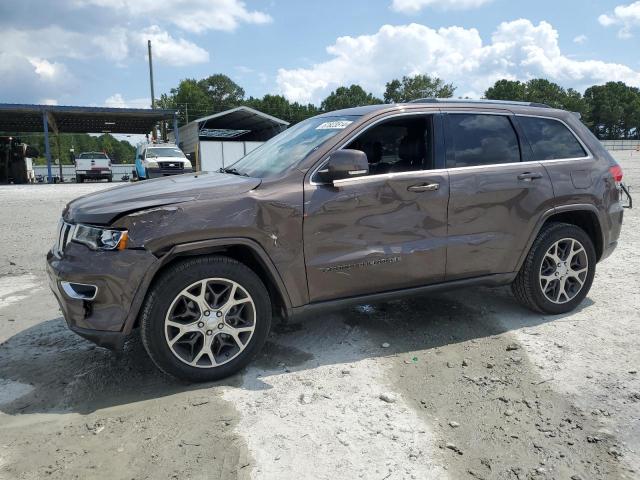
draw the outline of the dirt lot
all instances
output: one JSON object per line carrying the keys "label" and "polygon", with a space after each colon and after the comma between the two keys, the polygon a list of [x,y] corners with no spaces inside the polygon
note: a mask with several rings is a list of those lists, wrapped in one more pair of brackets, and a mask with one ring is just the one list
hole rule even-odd
{"label": "dirt lot", "polygon": [[[166,378],[154,370],[139,341],[132,340],[120,355],[102,350],[68,332],[44,276],[44,252],[51,246],[60,209],[72,198],[108,185],[0,186],[0,230],[4,248],[0,256],[0,479],[136,478],[381,479],[552,479],[640,478],[640,211],[627,212],[620,248],[599,267],[592,291],[577,313],[554,317],[537,316],[517,306],[507,289],[474,289],[331,313],[275,328],[261,357],[242,374],[215,384],[186,386]],[[622,160],[628,184],[640,185],[640,157]]]}

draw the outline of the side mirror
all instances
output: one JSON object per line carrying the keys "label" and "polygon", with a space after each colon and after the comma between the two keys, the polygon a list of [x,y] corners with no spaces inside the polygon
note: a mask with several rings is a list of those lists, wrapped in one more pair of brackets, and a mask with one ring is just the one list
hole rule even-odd
{"label": "side mirror", "polygon": [[369,174],[369,162],[366,154],[359,150],[346,149],[339,150],[331,154],[323,168],[317,172],[318,178],[321,182],[328,183],[332,183],[333,181],[364,176]]}

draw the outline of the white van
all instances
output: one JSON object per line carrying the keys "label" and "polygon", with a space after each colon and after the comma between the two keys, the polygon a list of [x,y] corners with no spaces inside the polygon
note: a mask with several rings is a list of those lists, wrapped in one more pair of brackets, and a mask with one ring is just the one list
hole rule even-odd
{"label": "white van", "polygon": [[111,183],[113,179],[112,166],[110,158],[103,152],[83,152],[75,160],[76,183],[82,183],[87,179],[99,180],[104,179]]}

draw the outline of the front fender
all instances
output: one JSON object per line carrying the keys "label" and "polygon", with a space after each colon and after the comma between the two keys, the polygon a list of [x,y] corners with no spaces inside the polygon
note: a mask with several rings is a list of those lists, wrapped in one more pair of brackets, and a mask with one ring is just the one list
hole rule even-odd
{"label": "front fender", "polygon": [[161,270],[169,264],[178,259],[196,255],[203,255],[226,251],[231,248],[239,246],[249,248],[259,261],[269,276],[269,280],[283,301],[286,316],[290,318],[292,310],[292,303],[287,289],[276,267],[266,252],[259,243],[248,238],[230,237],[185,243],[176,245],[160,257],[149,269],[143,279],[135,295],[122,332],[128,335],[134,328],[141,308],[148,292]]}

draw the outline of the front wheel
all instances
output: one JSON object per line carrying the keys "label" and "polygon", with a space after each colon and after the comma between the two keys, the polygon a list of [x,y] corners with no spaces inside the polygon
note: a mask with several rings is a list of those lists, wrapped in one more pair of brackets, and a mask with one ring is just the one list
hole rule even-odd
{"label": "front wheel", "polygon": [[161,371],[180,379],[197,382],[218,380],[235,373],[248,364],[264,345],[271,326],[271,306],[268,292],[259,277],[248,267],[228,257],[208,256],[185,260],[170,267],[150,290],[141,314],[141,332],[143,343],[152,360]]}
{"label": "front wheel", "polygon": [[588,294],[595,274],[596,256],[592,240],[585,231],[574,225],[562,223],[553,223],[544,227],[533,244],[516,278],[512,284],[512,291],[519,302],[531,310],[548,314],[562,314],[573,310]]}

